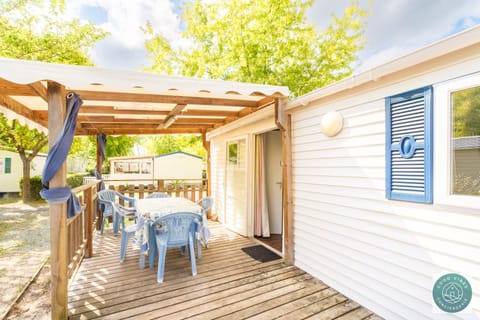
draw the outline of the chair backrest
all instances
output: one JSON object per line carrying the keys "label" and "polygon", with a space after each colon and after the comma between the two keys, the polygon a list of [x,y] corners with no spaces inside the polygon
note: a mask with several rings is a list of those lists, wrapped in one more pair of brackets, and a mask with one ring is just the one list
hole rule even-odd
{"label": "chair backrest", "polygon": [[167,198],[171,196],[166,193],[160,192],[154,192],[154,193],[147,195],[146,198]]}
{"label": "chair backrest", "polygon": [[205,197],[201,199],[197,202],[200,206],[201,206],[205,213],[209,211],[212,208],[213,204],[213,198],[211,197]]}
{"label": "chair backrest", "polygon": [[118,194],[115,190],[111,190],[105,189],[107,190],[102,190],[97,193],[99,200],[104,201],[110,201],[115,202],[115,199]]}
{"label": "chair backrest", "polygon": [[194,237],[195,231],[202,221],[202,217],[197,214],[189,212],[175,212],[161,217],[154,221],[153,226],[154,231],[158,239],[166,242],[167,247],[176,247],[188,245],[189,239],[190,236]]}

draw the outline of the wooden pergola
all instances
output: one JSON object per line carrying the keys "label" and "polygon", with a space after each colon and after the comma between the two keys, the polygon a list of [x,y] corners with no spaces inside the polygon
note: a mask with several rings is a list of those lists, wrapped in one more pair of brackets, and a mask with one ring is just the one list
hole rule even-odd
{"label": "wooden pergola", "polygon": [[[111,70],[89,67],[54,64],[0,58],[0,112],[5,111],[12,112],[20,118],[26,119],[48,129],[49,145],[52,146],[63,126],[66,110],[66,93],[73,92],[79,94],[83,102],[77,121],[76,135],[95,135],[101,133],[112,135],[202,134],[205,147],[209,153],[209,143],[206,138],[208,132],[256,112],[268,106],[275,105],[276,113],[281,120],[281,105],[279,101],[288,97],[290,91],[285,87],[250,84],[215,80],[184,78],[137,72]],[[67,288],[68,280],[66,274],[67,264],[66,253],[66,204],[50,204],[52,292],[52,319],[67,318]],[[50,188],[66,186],[66,167],[65,163],[50,182]]]}

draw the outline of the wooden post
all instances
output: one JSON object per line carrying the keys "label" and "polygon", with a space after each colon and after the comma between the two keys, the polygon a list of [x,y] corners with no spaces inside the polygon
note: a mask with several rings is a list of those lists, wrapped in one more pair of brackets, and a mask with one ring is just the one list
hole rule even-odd
{"label": "wooden post", "polygon": [[95,203],[93,197],[93,184],[84,192],[85,197],[86,209],[85,215],[86,215],[85,221],[86,219],[86,233],[87,243],[86,258],[92,257],[93,253],[93,218],[94,207]]}
{"label": "wooden post", "polygon": [[291,117],[289,114],[285,120],[283,129],[281,130],[282,134],[282,167],[283,191],[283,213],[284,235],[284,259],[286,263],[293,264],[294,262],[294,249],[293,218],[292,187],[292,159],[291,136]]}
{"label": "wooden post", "polygon": [[[96,139],[96,165],[99,175],[100,179],[102,176],[102,165],[101,148],[100,144],[97,138]],[[96,230],[100,230],[101,228],[102,223],[103,219],[103,213],[99,210],[98,205],[98,203],[95,207],[96,219],[96,227],[95,225]],[[100,186],[100,183],[97,185]]]}
{"label": "wooden post", "polygon": [[[50,220],[50,236],[51,258],[51,283],[52,287],[51,294],[51,319],[67,319],[68,315],[68,295],[67,290],[68,286],[67,269],[68,262],[67,257],[67,248],[66,203],[62,204],[50,204],[49,208]],[[53,82],[48,82],[48,126],[49,148],[53,146],[57,137],[61,131],[65,120],[66,110],[66,99],[65,88],[60,84]],[[50,188],[66,187],[66,164],[64,163],[49,183]]]}
{"label": "wooden post", "polygon": [[[206,162],[207,166],[206,170],[207,186],[207,196],[211,196],[211,164],[210,157],[211,159],[210,145],[210,141],[207,141],[206,136],[206,132],[204,131],[203,130],[202,135],[203,146],[206,150],[207,152]],[[207,214],[208,219],[209,218],[213,218],[210,210]],[[203,191],[202,194],[198,197],[202,198],[203,194]],[[217,217],[215,217],[216,221]],[[202,183],[203,185],[203,180]]]}

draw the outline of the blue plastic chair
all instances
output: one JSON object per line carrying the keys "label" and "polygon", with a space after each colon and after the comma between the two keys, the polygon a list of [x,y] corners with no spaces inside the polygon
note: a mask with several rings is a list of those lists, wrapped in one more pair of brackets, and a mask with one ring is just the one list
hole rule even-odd
{"label": "blue plastic chair", "polygon": [[152,232],[154,232],[155,239],[158,252],[158,260],[157,283],[163,283],[165,267],[166,253],[168,248],[189,246],[189,255],[192,271],[192,277],[197,274],[196,266],[195,251],[194,249],[195,233],[198,227],[201,223],[202,217],[197,214],[189,212],[179,212],[175,213],[169,214],[156,220],[152,225]]}
{"label": "blue plastic chair", "polygon": [[[127,249],[129,240],[131,238],[135,235],[136,232],[138,227],[137,224],[130,224],[122,229],[121,237],[120,258],[120,262],[123,263],[125,259]],[[123,218],[126,216],[123,216],[124,212],[119,212],[120,216],[121,214]],[[130,215],[127,216],[130,217]]]}
{"label": "blue plastic chair", "polygon": [[[120,222],[122,223],[122,229],[125,229],[124,216],[135,217],[135,199],[130,197],[125,196],[118,192],[114,190],[102,190],[97,193],[99,203],[104,206],[103,213],[103,218],[101,228],[101,234],[103,234],[106,221],[109,217],[113,217],[113,231],[114,235],[117,235],[119,230]],[[130,207],[123,207],[117,200],[118,198],[118,201],[123,200],[131,203]]]}
{"label": "blue plastic chair", "polygon": [[168,198],[171,196],[166,193],[160,192],[154,192],[154,193],[147,195],[146,198]]}
{"label": "blue plastic chair", "polygon": [[213,198],[211,197],[205,197],[196,202],[202,207],[202,214],[203,222],[202,227],[200,233],[200,239],[203,243],[206,249],[207,247],[208,249],[208,241],[210,236],[210,232],[208,226],[208,221],[207,217],[208,211],[212,208],[213,204]]}

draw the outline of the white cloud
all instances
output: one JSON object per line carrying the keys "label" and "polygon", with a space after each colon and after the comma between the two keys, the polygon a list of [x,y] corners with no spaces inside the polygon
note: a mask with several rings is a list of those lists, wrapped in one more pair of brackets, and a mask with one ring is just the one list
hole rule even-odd
{"label": "white cloud", "polygon": [[[480,1],[474,0],[439,0],[435,1],[427,0],[376,0],[372,1],[366,0],[359,0],[360,6],[370,12],[365,33],[366,39],[366,46],[359,54],[360,62],[356,71],[363,70],[382,63],[422,47],[454,33],[476,24],[480,23]],[[324,28],[330,21],[331,14],[342,15],[343,9],[349,4],[351,0],[331,1],[317,1],[309,13],[309,20],[317,24],[320,28]],[[369,2],[373,4],[368,8]]]}
{"label": "white cloud", "polygon": [[[361,71],[417,49],[451,34],[480,23],[480,1],[476,0],[372,0],[359,0],[360,5],[369,11],[370,15],[367,19],[365,48],[359,54],[360,61],[356,70]],[[95,16],[95,11],[101,11],[96,21],[112,35],[97,45],[93,53],[93,58],[97,65],[104,67],[127,69],[138,69],[148,64],[144,47],[145,36],[141,30],[147,21],[151,22],[155,31],[160,32],[175,45],[181,45],[179,17],[174,9],[174,4],[182,0],[66,0],[68,15],[78,17]],[[308,19],[322,30],[330,23],[332,14],[341,16],[345,7],[350,4],[352,0],[316,0],[313,6],[307,13]],[[370,8],[367,3],[372,3]]]}
{"label": "white cloud", "polygon": [[[91,20],[111,34],[103,41],[99,42],[92,53],[92,58],[97,65],[110,68],[131,69],[137,69],[146,66],[146,53],[144,46],[146,37],[142,30],[148,20],[156,32],[159,32],[170,41],[176,42],[180,39],[179,22],[179,17],[174,11],[174,4],[168,0],[66,0],[67,16]],[[102,21],[95,21],[98,15]]]}

